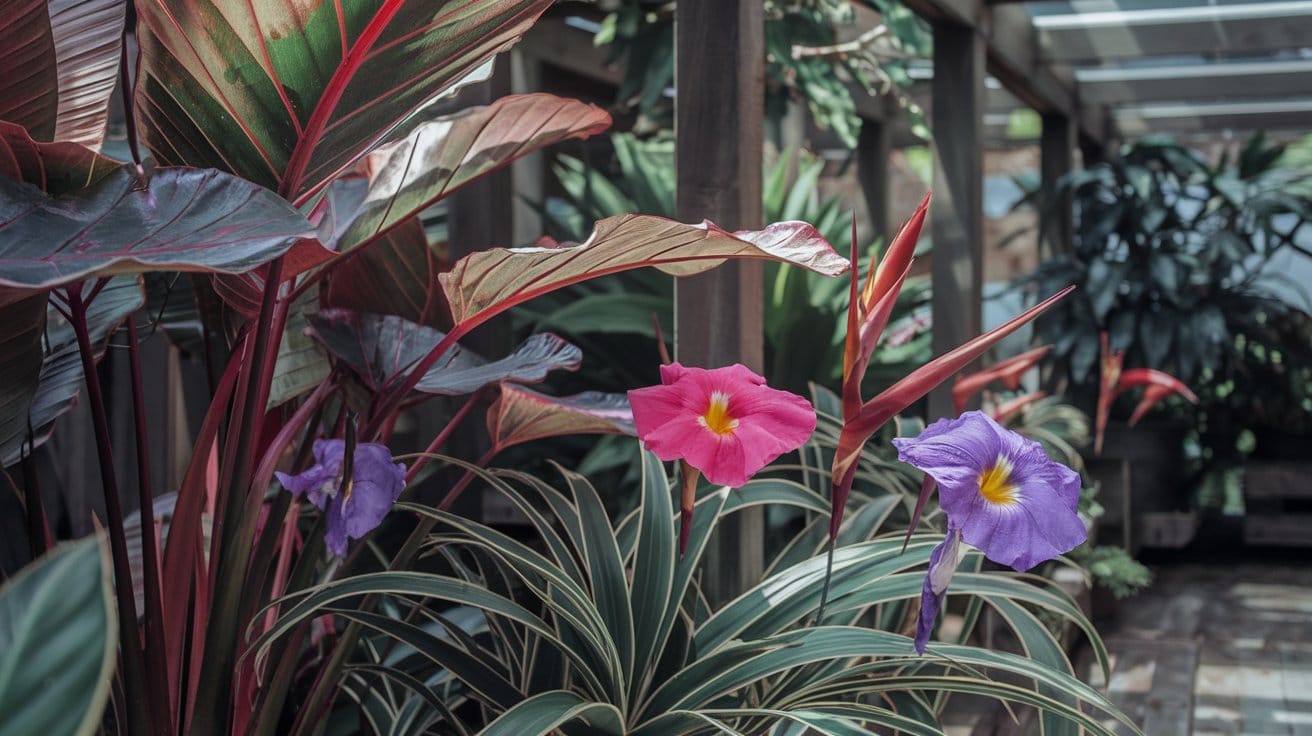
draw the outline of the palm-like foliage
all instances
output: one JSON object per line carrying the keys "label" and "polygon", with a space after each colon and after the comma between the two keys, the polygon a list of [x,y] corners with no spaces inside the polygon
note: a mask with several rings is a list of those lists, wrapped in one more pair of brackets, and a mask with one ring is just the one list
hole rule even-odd
{"label": "palm-like foliage", "polygon": [[[992,606],[1022,643],[1030,658],[956,643],[937,645],[926,658],[915,658],[910,639],[896,632],[912,612],[934,537],[916,536],[904,553],[898,534],[847,545],[836,554],[829,615],[813,626],[824,571],[822,556],[773,566],[766,579],[723,606],[710,606],[698,583],[708,539],[721,519],[744,508],[768,503],[795,506],[814,519],[828,519],[828,500],[800,484],[780,479],[756,480],[737,490],[713,487],[700,495],[687,553],[677,557],[670,480],[658,459],[644,454],[641,506],[615,523],[608,519],[597,490],[578,474],[563,471],[564,491],[529,475],[504,470],[481,478],[516,506],[532,524],[533,540],[526,542],[465,518],[414,505],[409,510],[437,521],[428,549],[443,560],[444,572],[379,572],[330,583],[287,601],[280,620],[255,646],[262,657],[272,642],[308,618],[330,611],[378,633],[357,651],[356,691],[379,733],[395,732],[395,723],[439,725],[438,732],[495,734],[600,733],[608,734],[799,733],[808,727],[825,734],[855,734],[870,725],[916,734],[937,734],[941,693],[970,692],[1041,708],[1049,729],[1085,728],[1087,733],[1110,733],[1082,704],[1116,716],[1115,710],[1099,693],[1075,679],[1062,649],[1036,614],[1053,614],[1086,630],[1105,665],[1105,651],[1074,603],[1054,588],[1028,576],[978,572],[981,558],[971,554],[954,582],[954,592],[971,598],[971,609]],[[863,539],[879,526],[877,517],[856,510],[844,531]],[[362,594],[382,594],[392,607],[376,614],[350,604]]]}

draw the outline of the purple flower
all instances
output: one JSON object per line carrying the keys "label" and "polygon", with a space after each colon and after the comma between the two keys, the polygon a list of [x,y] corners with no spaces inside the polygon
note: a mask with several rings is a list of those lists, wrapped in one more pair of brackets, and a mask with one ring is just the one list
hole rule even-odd
{"label": "purple flower", "polygon": [[405,464],[392,462],[391,453],[385,445],[373,443],[358,443],[354,450],[350,482],[342,483],[345,442],[337,439],[315,440],[313,448],[315,464],[303,472],[294,476],[276,472],[277,478],[287,490],[295,494],[303,494],[326,515],[325,541],[329,550],[338,557],[345,557],[348,539],[358,539],[377,527],[393,506],[404,488]]}
{"label": "purple flower", "polygon": [[921,654],[957,561],[956,548],[959,540],[979,549],[990,560],[1023,571],[1066,552],[1086,541],[1087,531],[1076,510],[1082,482],[1077,473],[1050,459],[1039,444],[1003,427],[980,411],[970,411],[955,419],[943,419],[927,427],[918,437],[894,439],[900,459],[929,474],[939,485],[940,505],[948,518],[948,538],[933,551],[922,597],[922,608],[917,630],[916,647]]}

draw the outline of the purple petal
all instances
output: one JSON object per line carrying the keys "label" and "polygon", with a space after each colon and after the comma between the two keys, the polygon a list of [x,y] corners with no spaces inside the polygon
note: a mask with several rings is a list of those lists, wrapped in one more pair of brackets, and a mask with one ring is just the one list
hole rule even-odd
{"label": "purple petal", "polygon": [[918,654],[923,654],[937,619],[941,604],[957,567],[959,546],[961,535],[956,531],[950,531],[944,540],[931,551],[929,565],[923,586],[915,640],[915,647]]}
{"label": "purple petal", "polygon": [[347,532],[342,513],[342,504],[340,496],[334,496],[328,500],[327,508],[325,510],[325,544],[330,553],[339,558],[345,558],[347,551]]}
{"label": "purple petal", "polygon": [[899,453],[899,459],[931,475],[939,484],[940,504],[951,518],[954,506],[959,506],[978,496],[980,472],[995,463],[1002,445],[995,423],[979,411],[971,411],[956,419],[942,419],[928,426],[915,438],[899,438],[892,440]]}

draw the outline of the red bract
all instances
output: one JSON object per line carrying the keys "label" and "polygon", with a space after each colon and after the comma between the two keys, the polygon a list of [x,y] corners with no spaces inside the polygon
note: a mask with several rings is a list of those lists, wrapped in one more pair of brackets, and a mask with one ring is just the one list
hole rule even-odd
{"label": "red bract", "polygon": [[1108,333],[1102,331],[1100,335],[1101,369],[1100,384],[1095,421],[1095,455],[1101,455],[1104,437],[1112,405],[1118,395],[1137,386],[1146,386],[1145,391],[1127,423],[1132,427],[1157,404],[1172,394],[1179,394],[1192,403],[1198,403],[1197,397],[1183,382],[1167,373],[1154,369],[1142,368],[1123,370],[1124,351],[1110,349]]}
{"label": "red bract", "polygon": [[1053,349],[1050,344],[1020,354],[999,362],[987,369],[958,377],[951,392],[956,413],[964,412],[969,398],[996,380],[1001,382],[1006,389],[1014,391],[1018,389],[1023,375],[1040,362]]}
{"label": "red bract", "polygon": [[[804,444],[816,427],[816,413],[806,398],[765,386],[765,379],[740,364],[710,370],[684,367],[677,362],[661,366],[662,385],[633,390],[628,393],[637,433],[647,448],[664,461],[681,460],[716,485],[741,486],[774,459]],[[685,473],[681,510],[683,517],[681,544],[685,543],[693,506],[696,477]]]}
{"label": "red bract", "polygon": [[[830,547],[832,551],[863,445],[881,426],[973,360],[998,341],[1016,330],[1075,288],[1069,287],[1000,326],[927,363],[869,401],[863,401],[860,392],[861,380],[909,271],[917,240],[926,215],[930,197],[926,196],[912,217],[899,231],[879,263],[873,264],[865,287],[858,293],[858,275],[852,271],[843,385],[843,424],[831,471],[832,485]],[[854,232],[851,247],[855,263],[857,246]]]}

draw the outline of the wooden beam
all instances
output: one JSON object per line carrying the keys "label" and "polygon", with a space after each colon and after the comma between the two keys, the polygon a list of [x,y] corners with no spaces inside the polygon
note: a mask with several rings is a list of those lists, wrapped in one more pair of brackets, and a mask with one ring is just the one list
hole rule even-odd
{"label": "wooden beam", "polygon": [[892,134],[890,122],[863,120],[856,153],[858,179],[871,228],[869,236],[881,238],[884,243],[888,243],[891,236],[891,188],[889,178],[889,162],[892,146]]}
{"label": "wooden beam", "polygon": [[[677,213],[680,220],[695,222],[705,218],[731,230],[762,226],[762,170],[764,98],[764,18],[761,0],[681,0],[676,11],[676,125]],[[675,340],[677,360],[692,365],[714,367],[740,362],[760,372],[763,362],[763,286],[760,262],[729,262],[705,274],[678,280],[675,289]],[[709,550],[705,571],[708,594],[714,604],[725,602],[759,580],[763,572],[764,520],[759,509],[736,513],[721,524]]]}
{"label": "wooden beam", "polygon": [[[981,323],[983,215],[983,141],[984,83],[986,56],[985,39],[969,26],[944,20],[934,22],[934,76],[931,121],[935,147],[934,201],[930,211],[933,251],[932,255],[933,321],[932,346],[935,355],[942,354],[979,334]],[[930,394],[928,420],[953,414],[949,386],[947,382]]]}
{"label": "wooden beam", "polygon": [[[1078,143],[1075,124],[1068,116],[1057,114],[1042,115],[1042,131],[1040,143],[1040,169],[1042,190],[1047,197],[1055,196],[1055,183],[1074,168],[1074,151]],[[1039,241],[1039,252],[1041,260],[1069,251],[1073,248],[1073,202],[1069,192],[1058,202],[1054,202],[1051,211],[1052,218],[1045,234]]]}

